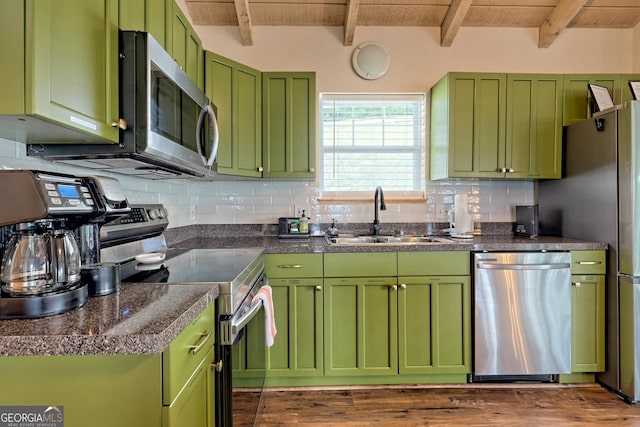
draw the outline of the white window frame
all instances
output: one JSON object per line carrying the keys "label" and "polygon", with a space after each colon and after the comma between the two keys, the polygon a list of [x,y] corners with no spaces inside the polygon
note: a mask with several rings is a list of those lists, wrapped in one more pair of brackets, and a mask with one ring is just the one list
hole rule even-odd
{"label": "white window frame", "polygon": [[[326,190],[324,181],[326,169],[325,160],[325,153],[335,153],[359,150],[374,152],[404,152],[408,150],[414,152],[413,167],[414,181],[419,188],[411,190],[400,191],[383,188],[387,199],[415,201],[415,200],[424,200],[426,196],[425,188],[426,184],[426,160],[425,156],[426,146],[426,93],[320,93],[320,142],[319,146],[320,172],[319,178],[320,194],[320,200],[331,201],[347,201],[370,200],[375,189],[379,185],[375,179],[371,179],[371,189],[358,191],[348,190]],[[422,104],[422,120],[419,138],[419,145],[414,148],[400,147],[378,147],[356,146],[338,148],[334,145],[330,148],[324,144],[324,139],[323,102],[354,100],[355,103],[370,100],[378,101],[409,100],[420,100]]]}

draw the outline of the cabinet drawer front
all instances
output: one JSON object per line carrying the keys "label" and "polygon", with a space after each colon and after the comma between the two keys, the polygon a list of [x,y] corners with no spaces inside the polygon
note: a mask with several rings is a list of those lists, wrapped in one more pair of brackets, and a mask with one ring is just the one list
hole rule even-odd
{"label": "cabinet drawer front", "polygon": [[398,275],[406,275],[410,276],[425,275],[466,275],[470,274],[470,256],[468,251],[437,251],[435,252],[400,252],[398,255]]}
{"label": "cabinet drawer front", "polygon": [[572,266],[571,270],[572,274],[583,274],[587,275],[596,274],[606,274],[606,251],[600,250],[585,250],[583,251],[571,251],[571,259]]}
{"label": "cabinet drawer front", "polygon": [[162,354],[163,372],[163,405],[170,405],[180,392],[213,345],[215,336],[214,325],[214,304],[210,304],[168,347]]}
{"label": "cabinet drawer front", "polygon": [[322,254],[267,254],[265,262],[265,274],[270,278],[312,277],[322,277]]}
{"label": "cabinet drawer front", "polygon": [[325,254],[324,259],[324,277],[358,277],[365,276],[374,277],[397,276],[397,256],[395,252],[385,252],[383,253],[335,253]]}

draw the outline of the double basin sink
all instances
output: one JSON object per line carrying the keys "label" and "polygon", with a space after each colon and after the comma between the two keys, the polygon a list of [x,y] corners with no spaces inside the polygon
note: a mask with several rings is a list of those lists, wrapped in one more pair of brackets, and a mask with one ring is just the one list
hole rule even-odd
{"label": "double basin sink", "polygon": [[325,235],[325,239],[329,245],[427,245],[450,244],[456,244],[454,240],[444,237],[421,235],[405,235],[399,236],[377,235],[347,235],[329,236]]}

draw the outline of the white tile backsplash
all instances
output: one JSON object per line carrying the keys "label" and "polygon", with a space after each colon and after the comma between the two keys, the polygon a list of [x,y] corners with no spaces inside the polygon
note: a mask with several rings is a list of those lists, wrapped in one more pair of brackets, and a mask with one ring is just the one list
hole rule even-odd
{"label": "white tile backsplash", "polygon": [[[170,212],[170,228],[194,224],[275,224],[278,217],[295,215],[294,206],[309,206],[312,222],[329,223],[333,217],[340,222],[372,222],[373,214],[373,202],[345,203],[318,203],[319,189],[317,183],[309,181],[239,180],[230,181],[220,180],[211,182],[184,180],[156,181],[111,174],[121,182],[130,203],[163,203]],[[426,201],[411,203],[395,203],[387,200],[387,210],[379,212],[381,221],[396,222],[439,222],[447,220],[439,214],[450,208],[456,193],[471,194],[469,207],[475,221],[490,222],[510,222],[514,220],[515,205],[534,203],[533,183],[529,181],[498,181],[453,180],[426,183]],[[26,156],[24,145],[0,138],[0,167],[4,169],[25,168],[83,174],[94,174],[93,170],[65,166]]]}

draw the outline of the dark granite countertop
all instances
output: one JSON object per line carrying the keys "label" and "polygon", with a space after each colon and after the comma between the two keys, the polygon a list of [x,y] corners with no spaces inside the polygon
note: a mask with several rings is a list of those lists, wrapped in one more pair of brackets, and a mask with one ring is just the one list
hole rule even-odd
{"label": "dark granite countertop", "polygon": [[586,241],[558,237],[542,236],[532,239],[507,235],[491,235],[489,236],[475,236],[471,239],[457,240],[453,243],[413,244],[380,244],[328,245],[323,237],[312,237],[305,239],[280,239],[276,237],[253,236],[241,237],[202,237],[188,239],[175,244],[176,247],[189,248],[231,248],[251,246],[263,246],[266,254],[307,253],[381,252],[420,251],[442,250],[447,251],[527,251],[550,250],[607,250],[607,243]]}
{"label": "dark granite countertop", "polygon": [[139,355],[161,353],[218,295],[218,287],[214,285],[123,284],[119,293],[89,299],[83,307],[58,315],[37,319],[0,321],[0,356],[84,355]]}

